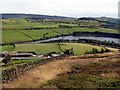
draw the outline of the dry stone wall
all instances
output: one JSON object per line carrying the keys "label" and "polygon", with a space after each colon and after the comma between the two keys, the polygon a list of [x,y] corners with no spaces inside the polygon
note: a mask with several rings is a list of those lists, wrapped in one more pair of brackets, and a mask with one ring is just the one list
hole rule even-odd
{"label": "dry stone wall", "polygon": [[32,69],[37,66],[39,66],[45,64],[54,60],[61,60],[66,57],[70,55],[63,55],[65,54],[55,57],[47,59],[40,60],[35,62],[31,62],[25,63],[21,65],[16,66],[16,67],[9,70],[6,70],[2,71],[2,83],[7,83],[11,81],[12,81],[18,77],[23,74],[30,69]]}

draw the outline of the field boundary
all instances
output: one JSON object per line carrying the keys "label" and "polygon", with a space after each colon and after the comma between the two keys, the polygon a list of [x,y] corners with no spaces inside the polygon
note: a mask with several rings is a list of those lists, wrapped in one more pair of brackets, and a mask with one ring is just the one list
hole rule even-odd
{"label": "field boundary", "polygon": [[3,75],[2,79],[2,83],[7,83],[14,80],[15,79],[29,70],[34,68],[38,66],[38,65],[42,65],[55,60],[60,60],[66,57],[71,56],[69,55],[62,54],[62,55],[51,58],[40,60],[35,62],[31,62],[25,63],[21,65],[17,65],[16,67],[9,70],[6,70],[2,71],[2,77]]}

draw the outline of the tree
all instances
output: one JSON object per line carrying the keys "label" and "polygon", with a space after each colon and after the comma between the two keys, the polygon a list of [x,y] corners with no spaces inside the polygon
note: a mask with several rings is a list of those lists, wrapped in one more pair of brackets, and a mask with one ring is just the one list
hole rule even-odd
{"label": "tree", "polygon": [[6,64],[10,63],[11,58],[12,57],[8,54],[7,53],[2,61],[5,65]]}
{"label": "tree", "polygon": [[90,51],[86,50],[85,53],[86,54],[90,54]]}
{"label": "tree", "polygon": [[104,49],[102,47],[100,53],[104,53]]}
{"label": "tree", "polygon": [[9,44],[12,45],[15,49],[15,44],[11,43]]}
{"label": "tree", "polygon": [[105,52],[110,52],[110,50],[106,48],[105,47]]}
{"label": "tree", "polygon": [[94,48],[92,48],[92,53],[95,54],[99,52],[98,49]]}

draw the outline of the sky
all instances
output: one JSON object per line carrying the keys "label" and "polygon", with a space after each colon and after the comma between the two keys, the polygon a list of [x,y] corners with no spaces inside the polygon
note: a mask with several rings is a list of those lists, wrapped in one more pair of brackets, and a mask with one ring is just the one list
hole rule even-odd
{"label": "sky", "polygon": [[0,13],[19,13],[34,14],[51,15],[63,16],[76,17],[95,17],[104,16],[117,18],[118,16],[118,4],[119,0],[0,0]]}

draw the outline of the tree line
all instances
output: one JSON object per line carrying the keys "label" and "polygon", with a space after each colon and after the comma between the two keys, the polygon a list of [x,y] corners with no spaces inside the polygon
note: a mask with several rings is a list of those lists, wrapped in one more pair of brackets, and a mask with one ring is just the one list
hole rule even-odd
{"label": "tree line", "polygon": [[73,32],[73,34],[71,35],[75,36],[88,35],[100,36],[103,37],[101,36],[105,37],[118,38],[120,39],[120,34],[116,33],[109,33],[96,31],[95,32],[91,32],[87,31],[88,32]]}
{"label": "tree line", "polygon": [[106,48],[103,49],[102,47],[100,51],[96,48],[92,48],[92,50],[87,50],[86,49],[85,54],[95,54],[99,53],[110,52],[110,50]]}

